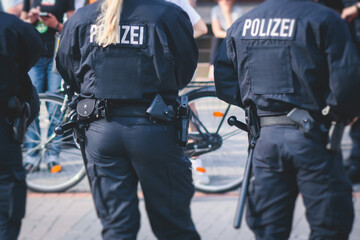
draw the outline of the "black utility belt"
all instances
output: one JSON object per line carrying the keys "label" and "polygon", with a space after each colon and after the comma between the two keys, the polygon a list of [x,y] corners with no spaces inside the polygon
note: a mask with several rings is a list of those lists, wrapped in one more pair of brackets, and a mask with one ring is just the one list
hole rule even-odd
{"label": "black utility belt", "polygon": [[176,104],[171,105],[167,105],[162,98],[160,94],[157,94],[151,103],[127,102],[129,103],[103,99],[86,99],[78,100],[76,104],[76,110],[79,122],[80,121],[87,124],[103,118],[107,119],[110,117],[146,117],[155,123],[156,122],[166,122],[175,121],[177,126],[177,142],[179,146],[185,146],[187,142],[187,137],[189,122],[189,115],[188,96],[181,96]]}
{"label": "black utility belt", "polygon": [[148,117],[146,113],[147,108],[148,110],[149,104],[145,104],[143,103],[141,104],[134,104],[124,105],[112,106],[108,107],[108,112],[110,116],[119,117]]}
{"label": "black utility belt", "polygon": [[136,103],[130,102],[132,103],[112,104],[112,100],[98,99],[83,99],[78,102],[76,109],[79,117],[84,120],[88,119],[93,121],[104,118],[113,117],[147,117],[146,111],[149,107],[149,103]]}
{"label": "black utility belt", "polygon": [[329,129],[323,123],[315,121],[312,117],[308,111],[301,109],[295,108],[286,115],[274,116],[268,116],[260,117],[260,125],[261,127],[281,125],[290,126],[295,126],[302,130],[306,136],[310,136],[310,134],[315,125],[320,126],[320,128],[323,132],[327,132],[328,136],[326,147],[329,151],[340,152],[340,147],[341,141],[345,126],[342,122],[332,122],[332,123]]}
{"label": "black utility belt", "polygon": [[278,125],[288,125],[297,126],[297,124],[290,119],[285,115],[282,115],[278,116],[269,116],[259,117],[260,119],[260,126],[263,127]]}
{"label": "black utility belt", "polygon": [[314,127],[315,123],[315,121],[308,111],[303,109],[293,108],[287,115],[273,116],[268,116],[260,117],[260,126],[263,127],[277,125],[290,125],[297,126],[302,129],[306,133],[308,133]]}

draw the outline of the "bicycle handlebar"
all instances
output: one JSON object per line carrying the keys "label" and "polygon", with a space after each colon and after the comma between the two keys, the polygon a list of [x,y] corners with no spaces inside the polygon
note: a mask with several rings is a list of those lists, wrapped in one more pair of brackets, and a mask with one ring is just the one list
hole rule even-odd
{"label": "bicycle handlebar", "polygon": [[231,126],[235,126],[240,129],[246,132],[249,132],[248,127],[246,124],[240,121],[239,122],[235,116],[232,116],[228,118],[228,124]]}

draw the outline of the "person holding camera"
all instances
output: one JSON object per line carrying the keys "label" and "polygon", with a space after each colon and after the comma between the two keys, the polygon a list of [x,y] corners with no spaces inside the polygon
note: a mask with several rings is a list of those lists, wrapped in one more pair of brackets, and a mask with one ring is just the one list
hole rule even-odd
{"label": "person holding camera", "polygon": [[[74,0],[33,0],[26,21],[32,24],[39,32],[44,40],[46,48],[46,51],[34,67],[30,70],[29,75],[34,85],[39,93],[55,93],[59,90],[62,78],[58,73],[54,72],[54,56],[56,41],[56,33],[62,31],[64,14],[69,18],[74,14]],[[31,172],[39,170],[38,166],[41,160],[47,162],[48,170],[52,173],[56,173],[62,169],[58,159],[60,151],[60,144],[52,144],[44,156],[40,156],[41,152],[35,151],[33,152],[26,157],[24,166],[27,172]],[[60,113],[59,109],[54,109],[56,108],[54,104],[47,105],[49,117],[59,117]],[[27,135],[29,145],[33,144],[37,141],[39,141],[39,136],[33,132],[29,132]],[[52,135],[55,125],[49,126],[48,135]],[[39,120],[36,118],[36,125],[39,126]],[[25,146],[31,149],[35,146]]]}

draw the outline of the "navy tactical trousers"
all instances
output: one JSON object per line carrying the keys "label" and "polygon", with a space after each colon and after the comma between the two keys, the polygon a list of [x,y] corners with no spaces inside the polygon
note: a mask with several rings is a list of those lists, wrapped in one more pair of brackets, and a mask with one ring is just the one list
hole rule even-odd
{"label": "navy tactical trousers", "polygon": [[102,120],[91,123],[90,127],[86,132],[85,152],[87,163],[87,170],[95,205],[103,226],[102,235],[104,239],[122,240],[127,239],[135,239],[139,228],[140,214],[138,208],[137,186],[139,181],[143,192],[146,208],[150,221],[152,229],[157,238],[161,240],[177,239],[182,240],[201,239],[196,231],[191,217],[189,205],[194,192],[192,181],[191,162],[184,154],[182,149],[176,145],[176,133],[174,123],[162,124],[155,124],[146,118],[124,117],[117,117],[110,121]]}
{"label": "navy tactical trousers", "polygon": [[0,119],[0,240],[16,240],[20,230],[21,220],[24,216],[25,212],[26,194],[25,171],[22,165],[22,157],[20,145],[11,140],[11,130],[9,125],[2,119]]}
{"label": "navy tactical trousers", "polygon": [[311,230],[310,239],[335,240],[347,239],[352,228],[354,213],[352,198],[352,189],[350,181],[345,174],[342,165],[341,155],[327,151],[325,147],[326,136],[319,129],[315,129],[310,136],[305,137],[302,131],[292,126],[270,126],[263,127],[254,152],[253,167],[254,178],[251,182],[249,190],[249,197],[247,213],[247,223],[256,235],[256,239],[277,240],[288,239],[291,230],[294,206],[297,197],[300,192],[306,208],[306,217],[310,225]]}

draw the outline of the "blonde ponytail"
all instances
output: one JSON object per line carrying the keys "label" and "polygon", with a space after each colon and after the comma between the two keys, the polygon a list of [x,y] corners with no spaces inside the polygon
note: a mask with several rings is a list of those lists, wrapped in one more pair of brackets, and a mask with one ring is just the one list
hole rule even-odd
{"label": "blonde ponytail", "polygon": [[119,39],[119,25],[121,13],[122,8],[123,0],[104,0],[101,6],[101,13],[98,17],[96,21],[97,28],[96,41],[99,45],[105,47],[111,44],[117,43]]}

